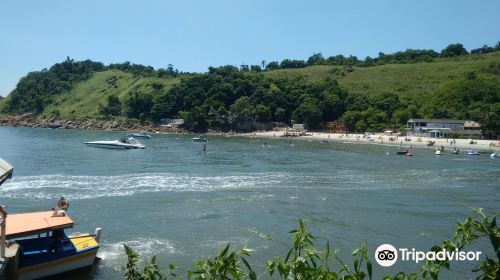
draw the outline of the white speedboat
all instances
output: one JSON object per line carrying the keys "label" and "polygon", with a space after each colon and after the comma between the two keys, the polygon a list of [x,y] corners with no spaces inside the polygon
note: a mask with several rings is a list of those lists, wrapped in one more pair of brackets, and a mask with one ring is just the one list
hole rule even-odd
{"label": "white speedboat", "polygon": [[138,138],[144,138],[151,139],[152,137],[152,136],[143,132],[139,132],[141,133],[134,133],[130,134],[130,136]]}
{"label": "white speedboat", "polygon": [[208,142],[208,139],[204,138],[206,137],[200,136],[196,136],[198,137],[193,137],[192,140],[194,142]]}
{"label": "white speedboat", "polygon": [[490,156],[491,158],[500,157],[500,154],[496,153],[494,153],[490,154]]}
{"label": "white speedboat", "polygon": [[132,137],[128,137],[130,138],[123,138],[119,140],[112,140],[98,141],[84,142],[84,144],[86,144],[90,146],[103,148],[114,149],[144,149],[145,145],[141,143],[134,138]]}
{"label": "white speedboat", "polygon": [[443,152],[440,150],[436,150],[435,153],[435,155],[443,155]]}
{"label": "white speedboat", "polygon": [[469,150],[467,153],[467,155],[482,155],[480,153],[473,150]]}
{"label": "white speedboat", "polygon": [[13,169],[13,167],[7,162],[1,159],[0,160],[0,185],[5,181],[10,178],[12,177]]}

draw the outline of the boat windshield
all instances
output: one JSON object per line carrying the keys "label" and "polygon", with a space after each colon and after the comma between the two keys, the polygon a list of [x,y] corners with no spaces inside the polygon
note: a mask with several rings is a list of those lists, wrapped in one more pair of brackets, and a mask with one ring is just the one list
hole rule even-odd
{"label": "boat windshield", "polygon": [[140,144],[140,142],[136,140],[136,139],[131,137],[130,139],[129,137],[127,142],[130,144]]}

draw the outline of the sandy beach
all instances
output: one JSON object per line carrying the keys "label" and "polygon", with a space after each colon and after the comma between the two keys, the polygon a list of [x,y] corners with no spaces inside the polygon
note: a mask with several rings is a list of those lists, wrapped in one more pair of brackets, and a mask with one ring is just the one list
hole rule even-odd
{"label": "sandy beach", "polygon": [[[368,137],[363,134],[345,134],[335,133],[313,132],[304,136],[292,137],[288,139],[310,140],[319,142],[323,141],[333,143],[369,144],[391,146],[407,148],[411,147],[418,148],[429,148],[443,146],[446,151],[451,151],[455,147],[462,151],[471,150],[482,152],[487,152],[492,151],[496,152],[500,151],[500,140],[482,140],[474,139],[474,144],[471,144],[471,139],[457,139],[435,138],[412,136],[413,137],[397,136],[390,136],[379,133]],[[285,131],[264,131],[266,132],[244,133],[239,135],[250,137],[258,137],[271,139],[276,138],[284,139]],[[427,146],[429,140],[435,142],[431,147]]]}

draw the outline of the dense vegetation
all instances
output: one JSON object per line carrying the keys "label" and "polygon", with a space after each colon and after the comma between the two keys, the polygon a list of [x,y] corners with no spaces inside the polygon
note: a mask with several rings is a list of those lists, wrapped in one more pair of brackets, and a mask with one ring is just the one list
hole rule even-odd
{"label": "dense vegetation", "polygon": [[[293,235],[293,243],[289,246],[284,243],[288,250],[285,258],[275,257],[267,262],[265,271],[261,273],[254,270],[247,259],[252,251],[246,248],[231,250],[229,243],[214,257],[199,261],[192,270],[187,270],[187,279],[237,280],[242,279],[267,279],[275,275],[275,279],[314,280],[335,280],[339,279],[352,280],[372,279],[373,268],[365,242],[352,252],[353,259],[352,266],[341,260],[338,256],[339,249],[332,250],[328,241],[323,249],[316,248],[317,241],[313,234],[307,231],[305,223],[301,219],[298,229],[291,231]],[[479,239],[488,240],[495,254],[491,256],[485,256],[474,270],[477,274],[477,279],[489,280],[500,279],[500,233],[496,220],[496,215],[489,217],[483,213],[482,209],[473,210],[479,219],[466,218],[464,222],[458,222],[456,231],[452,239],[443,241],[442,244],[432,247],[429,251],[438,252],[445,250],[449,252],[464,250]],[[141,270],[137,265],[141,257],[130,247],[125,245],[128,262],[124,268],[126,280],[178,279],[182,277],[175,265],[170,264],[166,274],[160,267],[155,256]],[[439,279],[443,269],[449,270],[452,262],[447,258],[446,260],[427,260],[421,268],[420,272],[400,272],[395,275],[387,275],[382,279],[393,280]],[[268,241],[273,239],[268,236],[264,236]]]}
{"label": "dense vegetation", "polygon": [[280,63],[261,63],[264,67],[243,65],[239,68],[232,66],[210,67],[207,73],[180,73],[170,65],[165,69],[156,70],[151,67],[127,63],[105,66],[101,63],[89,61],[76,62],[70,59],[55,65],[48,70],[30,73],[19,82],[16,88],[8,97],[1,101],[3,112],[12,113],[33,112],[47,117],[76,118],[95,117],[99,118],[124,117],[154,122],[164,118],[182,118],[186,120],[186,128],[195,131],[204,131],[210,128],[225,130],[250,130],[268,122],[303,123],[310,129],[321,129],[325,122],[338,121],[351,131],[379,131],[385,128],[401,128],[410,117],[467,119],[481,122],[485,137],[498,138],[500,134],[500,60],[499,43],[494,47],[485,46],[469,52],[460,44],[452,44],[439,53],[431,50],[409,50],[388,55],[380,53],[377,58],[363,60],[361,64],[357,59],[337,56],[324,59],[321,54],[315,54],[306,61],[285,59]]}

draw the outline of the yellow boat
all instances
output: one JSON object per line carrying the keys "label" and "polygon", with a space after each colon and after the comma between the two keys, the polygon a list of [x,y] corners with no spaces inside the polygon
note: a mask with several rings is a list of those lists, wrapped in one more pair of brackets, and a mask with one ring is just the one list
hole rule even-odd
{"label": "yellow boat", "polygon": [[62,198],[54,210],[19,214],[13,214],[5,215],[5,235],[1,238],[8,240],[9,247],[16,248],[13,259],[16,268],[11,273],[16,279],[25,280],[43,278],[90,269],[93,265],[96,259],[96,255],[99,248],[99,240],[101,229],[97,228],[95,234],[80,234],[66,235],[64,230],[73,227],[74,223],[65,210],[61,210],[68,203]]}

